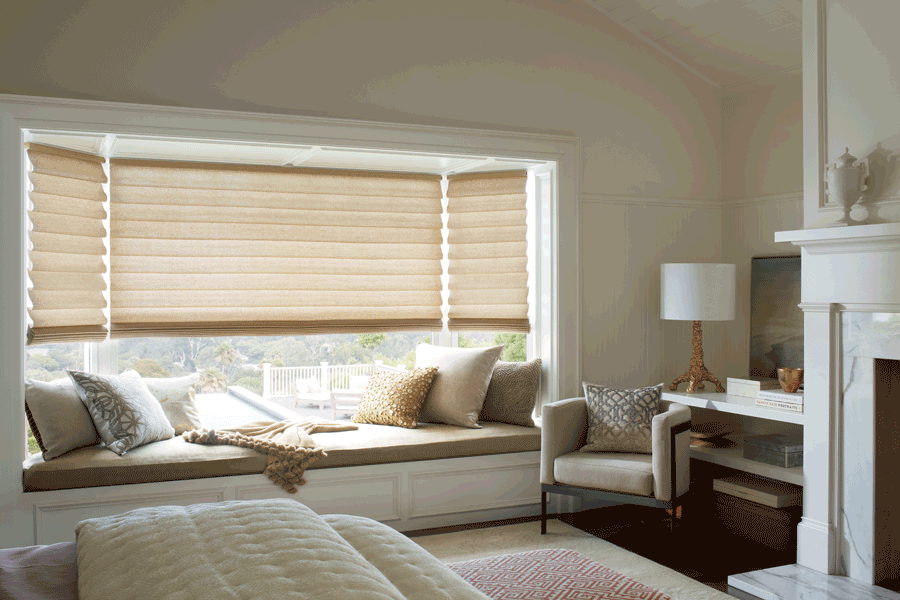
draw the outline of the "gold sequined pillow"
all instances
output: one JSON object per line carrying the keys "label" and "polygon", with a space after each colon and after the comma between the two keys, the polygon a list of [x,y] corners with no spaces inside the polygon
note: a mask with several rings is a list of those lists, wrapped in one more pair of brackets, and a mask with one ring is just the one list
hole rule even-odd
{"label": "gold sequined pillow", "polygon": [[357,423],[363,423],[398,426],[406,428],[416,428],[421,410],[438,370],[437,366],[398,372],[377,369],[370,378],[357,411],[352,420]]}

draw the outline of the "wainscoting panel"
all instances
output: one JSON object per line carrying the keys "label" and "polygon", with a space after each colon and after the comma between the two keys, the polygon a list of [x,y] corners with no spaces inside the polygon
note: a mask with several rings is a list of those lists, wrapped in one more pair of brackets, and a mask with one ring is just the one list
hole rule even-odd
{"label": "wainscoting panel", "polygon": [[[253,475],[29,493],[23,495],[15,514],[5,515],[33,525],[33,538],[19,545],[48,544],[74,540],[74,525],[86,518],[114,515],[138,508],[168,505],[185,505],[236,500],[283,498],[301,502],[319,514],[342,513],[373,518],[401,531],[406,531],[536,515],[540,513],[539,451],[376,465],[308,470],[305,477],[307,482],[294,494],[289,494],[262,475]],[[559,499],[553,497],[550,504],[550,512],[560,511]]]}
{"label": "wainscoting panel", "polygon": [[52,502],[34,503],[35,544],[50,544],[74,539],[74,530],[79,521],[90,518],[110,516],[140,508],[170,505],[186,506],[191,504],[220,502],[226,499],[226,492],[224,488],[206,490],[186,491],[179,493],[125,494],[112,498],[96,499],[92,501],[76,500]]}
{"label": "wainscoting panel", "polygon": [[400,504],[400,487],[402,474],[397,472],[380,475],[368,475],[364,473],[329,473],[329,471],[344,471],[344,469],[310,470],[306,475],[307,483],[299,488],[296,494],[288,494],[270,482],[264,485],[241,487],[237,488],[237,500],[247,500],[277,498],[286,498],[293,499],[304,504],[319,514],[336,513],[343,513],[366,517],[383,522],[401,519]]}

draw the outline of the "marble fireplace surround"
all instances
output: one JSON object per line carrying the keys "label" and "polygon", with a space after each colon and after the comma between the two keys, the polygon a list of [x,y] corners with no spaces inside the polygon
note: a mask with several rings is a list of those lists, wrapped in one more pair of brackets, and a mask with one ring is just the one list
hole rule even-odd
{"label": "marble fireplace surround", "polygon": [[[893,404],[875,396],[884,392],[900,370],[900,356],[900,325],[892,326],[892,320],[900,320],[900,223],[776,232],[775,242],[789,242],[802,248],[802,303],[805,330],[804,513],[798,529],[797,564],[823,573],[845,575],[862,583],[896,588],[896,579],[900,573],[900,523],[890,523],[889,503],[900,507],[900,498],[889,499],[884,491],[891,475],[900,490],[900,452],[895,457],[884,450],[900,415],[900,381],[889,393],[895,397]],[[897,530],[893,540],[888,532]]]}

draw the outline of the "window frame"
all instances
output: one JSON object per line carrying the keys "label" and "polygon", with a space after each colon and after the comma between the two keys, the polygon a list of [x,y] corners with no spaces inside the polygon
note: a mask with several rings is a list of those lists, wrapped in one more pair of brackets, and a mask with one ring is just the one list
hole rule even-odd
{"label": "window frame", "polygon": [[[227,140],[239,142],[305,144],[356,149],[527,158],[554,164],[552,172],[538,175],[538,192],[541,273],[536,286],[535,329],[541,356],[545,357],[543,403],[577,395],[581,379],[581,331],[582,312],[580,251],[581,151],[579,138],[567,136],[423,125],[399,124],[246,112],[169,107],[109,102],[46,98],[1,94],[0,99],[0,173],[5,201],[0,203],[0,229],[5,249],[0,259],[0,347],[0,414],[8,425],[0,440],[0,507],[14,505],[22,493],[21,464],[26,457],[23,396],[26,324],[25,313],[25,228],[27,224],[25,134],[27,130],[52,130],[79,133],[106,133]],[[25,539],[27,523],[0,522],[0,539]]]}

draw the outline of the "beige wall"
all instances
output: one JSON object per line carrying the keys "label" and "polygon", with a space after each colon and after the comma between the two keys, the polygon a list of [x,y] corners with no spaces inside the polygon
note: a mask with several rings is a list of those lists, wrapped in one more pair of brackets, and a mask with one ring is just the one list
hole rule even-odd
{"label": "beige wall", "polygon": [[802,80],[797,71],[781,77],[729,92],[722,100],[722,199],[753,198],[802,190],[803,179]]}
{"label": "beige wall", "polygon": [[[0,54],[18,58],[0,62],[0,92],[207,108],[289,113],[379,121],[558,133],[578,136],[582,143],[583,188],[586,198],[581,223],[585,328],[584,377],[616,384],[643,384],[686,368],[689,329],[674,335],[677,325],[658,320],[658,264],[663,260],[719,260],[721,253],[720,212],[697,200],[716,203],[720,194],[720,119],[718,92],[582,2],[463,0],[447,3],[382,0],[374,2],[151,2],[136,11],[133,3],[97,0],[78,4],[66,1],[21,4],[5,9],[0,29]],[[674,198],[686,203],[678,207],[658,205]],[[599,195],[613,203],[591,201]]]}
{"label": "beige wall", "polygon": [[736,319],[725,324],[721,355],[717,357],[721,365],[721,373],[726,376],[747,376],[749,371],[750,289],[750,265],[752,257],[794,254],[799,254],[797,248],[789,244],[775,244],[774,232],[803,228],[802,206],[803,168],[802,79],[798,71],[729,91],[722,99],[722,175],[723,205],[722,224],[724,261],[736,264],[737,292]]}
{"label": "beige wall", "polygon": [[[825,0],[825,64],[824,81],[825,107],[825,138],[823,163],[834,163],[847,147],[855,157],[869,159],[872,171],[871,188],[850,215],[856,219],[869,218],[869,222],[900,222],[900,161],[895,153],[900,152],[900,60],[900,39],[895,25],[900,21],[900,2],[877,0]],[[822,226],[838,219],[841,213],[833,209],[820,210],[813,194],[805,205],[807,227]]]}

